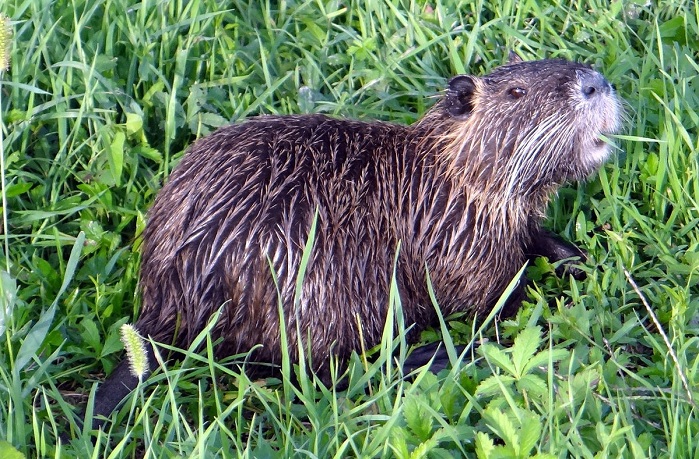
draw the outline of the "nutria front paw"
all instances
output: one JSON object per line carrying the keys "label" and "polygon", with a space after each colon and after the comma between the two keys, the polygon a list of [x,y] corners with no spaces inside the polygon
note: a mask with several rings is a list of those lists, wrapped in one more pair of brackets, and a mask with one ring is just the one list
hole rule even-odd
{"label": "nutria front paw", "polygon": [[587,253],[575,245],[565,240],[551,231],[540,229],[535,236],[533,236],[531,242],[526,251],[526,255],[530,260],[540,256],[545,257],[552,263],[563,261],[555,269],[556,273],[559,277],[563,277],[567,274],[571,275],[577,280],[583,280],[586,276],[586,272],[579,266],[588,260]]}
{"label": "nutria front paw", "polygon": [[578,260],[568,260],[562,263],[555,268],[556,275],[560,277],[564,277],[567,275],[571,275],[574,279],[579,280],[584,280],[587,275],[586,271],[580,267],[587,259],[587,254],[583,252],[583,256]]}

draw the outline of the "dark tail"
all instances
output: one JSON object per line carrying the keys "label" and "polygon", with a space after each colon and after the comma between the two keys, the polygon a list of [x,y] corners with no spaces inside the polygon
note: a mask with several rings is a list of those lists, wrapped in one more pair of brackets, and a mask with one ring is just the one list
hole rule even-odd
{"label": "dark tail", "polygon": [[[139,380],[131,371],[129,361],[125,358],[99,387],[95,397],[93,409],[93,420],[92,425],[93,429],[97,429],[101,427],[105,421],[123,400],[129,394],[137,387]],[[152,347],[150,344],[146,344],[148,363],[148,370],[144,376],[144,380],[148,378],[152,372],[157,366]]]}
{"label": "dark tail", "polygon": [[[92,429],[96,430],[100,428],[111,414],[123,400],[128,395],[137,387],[139,380],[130,370],[128,360],[124,359],[99,387],[95,396],[92,413]],[[147,379],[157,366],[152,346],[149,342],[145,344],[148,362],[148,369],[143,380]],[[68,444],[72,440],[68,430],[59,435],[60,439],[63,444]],[[78,431],[84,427],[85,416],[83,412],[82,420],[77,420]]]}

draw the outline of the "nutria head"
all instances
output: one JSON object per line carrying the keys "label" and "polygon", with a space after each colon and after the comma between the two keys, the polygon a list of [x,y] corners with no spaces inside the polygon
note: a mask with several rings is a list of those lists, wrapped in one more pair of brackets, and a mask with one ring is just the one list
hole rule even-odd
{"label": "nutria head", "polygon": [[546,60],[527,62],[514,58],[507,64],[482,77],[459,75],[449,80],[445,96],[419,124],[448,141],[439,143],[442,154],[449,156],[453,173],[462,175],[470,185],[484,186],[503,198],[531,197],[548,195],[555,186],[567,181],[583,179],[596,170],[609,157],[610,147],[601,137],[619,130],[620,105],[612,87],[602,75],[586,65],[560,60]]}

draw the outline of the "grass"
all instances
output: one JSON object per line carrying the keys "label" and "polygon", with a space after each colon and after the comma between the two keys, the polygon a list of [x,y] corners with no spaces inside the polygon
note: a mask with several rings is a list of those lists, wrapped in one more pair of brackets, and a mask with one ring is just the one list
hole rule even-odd
{"label": "grass", "polygon": [[[223,8],[217,1],[67,1],[5,0],[0,7],[15,22],[11,68],[0,75],[5,176],[3,218],[7,218],[0,281],[0,457],[350,457],[668,457],[696,457],[699,450],[699,339],[699,203],[699,54],[699,5],[696,1],[616,2],[505,1],[500,3],[447,1],[232,1]],[[402,381],[388,351],[402,344],[388,336],[375,364],[354,357],[347,390],[339,392],[301,374],[299,385],[290,384],[291,367],[281,381],[256,382],[203,354],[190,353],[182,365],[170,365],[142,386],[95,443],[72,422],[94,387],[122,356],[118,328],[138,316],[138,239],[148,206],[189,143],[220,126],[255,114],[321,112],[340,116],[413,122],[432,104],[451,74],[480,74],[503,62],[511,48],[528,58],[563,57],[593,64],[612,81],[625,101],[628,118],[616,158],[591,181],[565,187],[550,208],[546,225],[589,250],[587,280],[558,279],[543,259],[528,269],[535,282],[527,305],[513,318],[475,333],[471,323],[449,318],[446,324],[454,341],[488,340],[455,371],[437,376],[422,370],[412,381]],[[76,439],[59,447],[56,435],[72,431]],[[199,337],[209,351],[213,345],[205,333]]]}

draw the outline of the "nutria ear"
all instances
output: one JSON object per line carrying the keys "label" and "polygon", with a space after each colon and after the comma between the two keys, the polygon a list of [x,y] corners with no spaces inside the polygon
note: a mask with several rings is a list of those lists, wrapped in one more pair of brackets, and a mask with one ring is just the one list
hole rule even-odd
{"label": "nutria ear", "polygon": [[469,114],[473,109],[474,104],[473,99],[476,87],[475,77],[467,75],[457,75],[449,80],[445,99],[446,105],[446,110],[452,117],[462,117]]}
{"label": "nutria ear", "polygon": [[507,64],[514,64],[524,62],[524,61],[520,55],[519,55],[514,51],[510,51],[508,55],[508,60]]}

